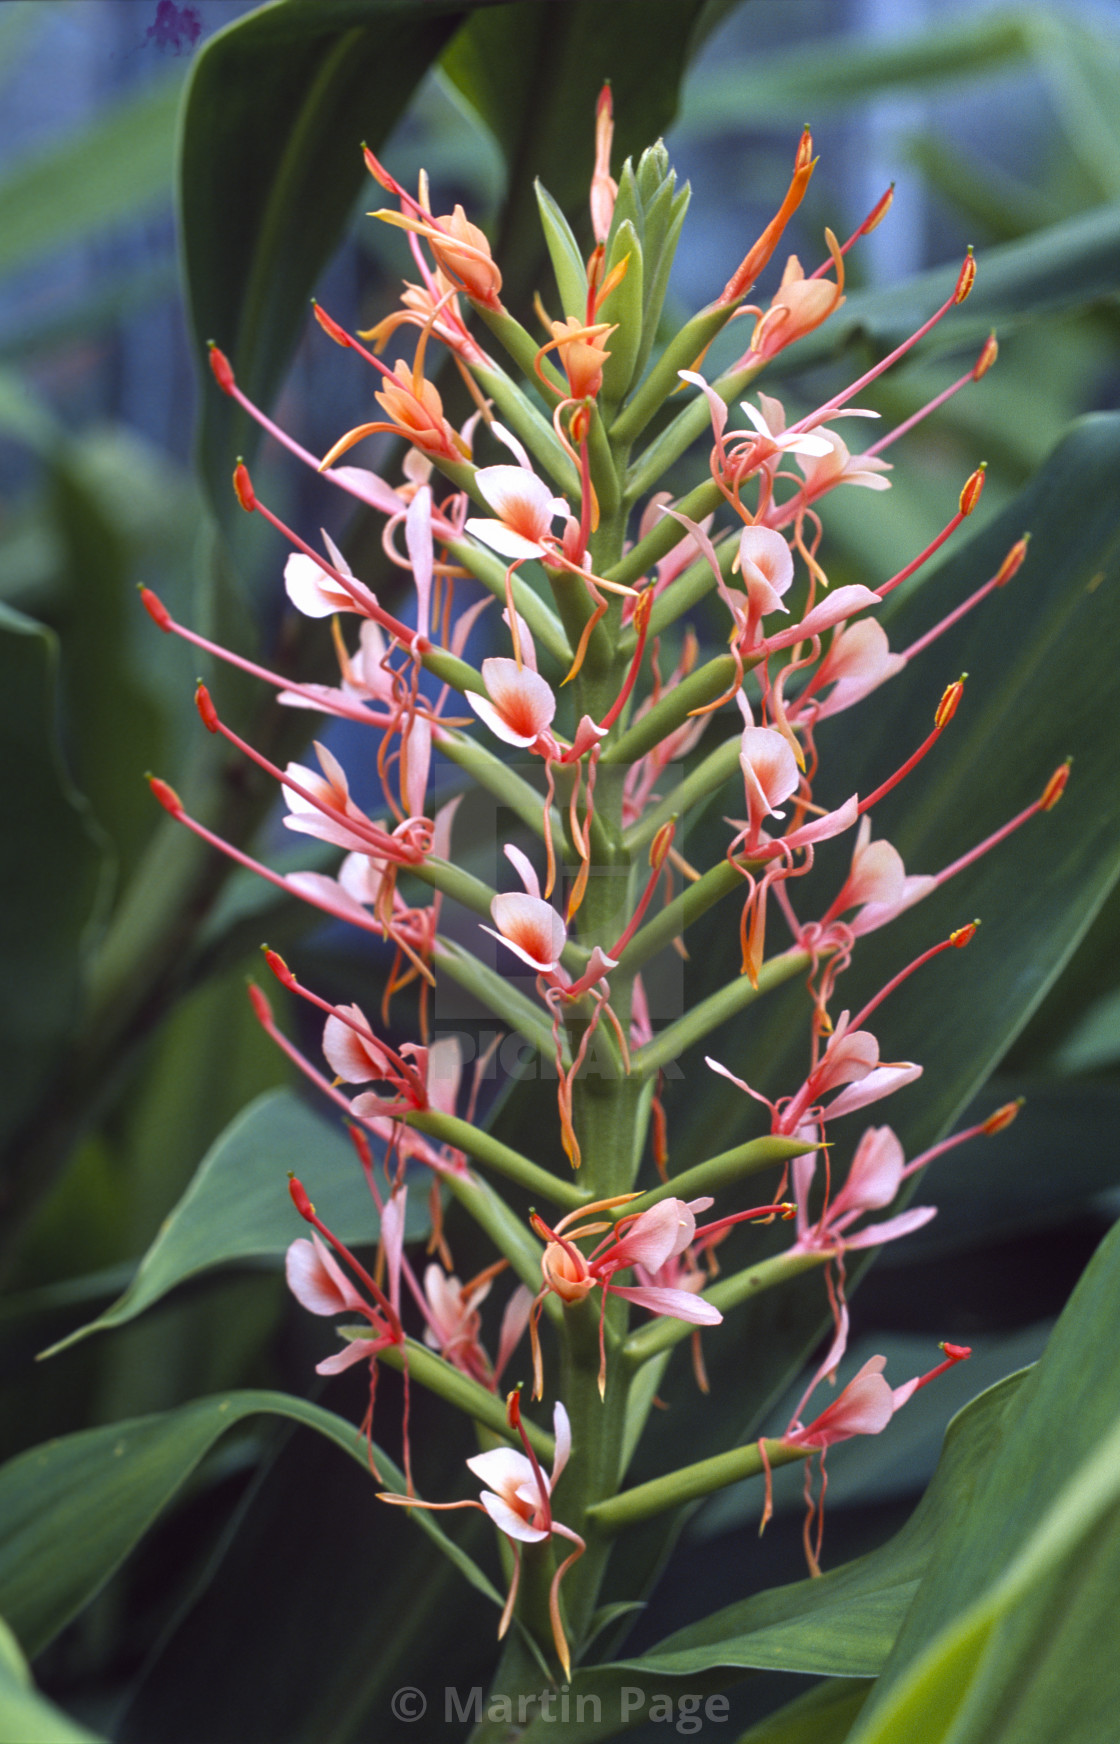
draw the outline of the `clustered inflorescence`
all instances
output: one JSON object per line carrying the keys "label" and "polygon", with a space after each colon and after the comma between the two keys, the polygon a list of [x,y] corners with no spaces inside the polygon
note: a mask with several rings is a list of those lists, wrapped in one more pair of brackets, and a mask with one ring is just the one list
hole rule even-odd
{"label": "clustered inflorescence", "polygon": [[[321,328],[376,372],[378,416],[343,435],[319,461],[249,403],[221,351],[210,354],[217,384],[326,481],[384,517],[384,553],[413,580],[414,610],[390,613],[326,535],[320,552],[278,521],[238,464],[236,495],[291,541],[284,586],[298,612],[331,620],[340,671],[338,685],[299,684],[208,643],[143,593],[154,621],[277,687],[279,703],[370,727],[385,808],[375,817],[357,804],[337,756],[316,741],[316,767],[276,767],[226,725],[203,685],[196,696],[203,721],[276,778],[290,829],[342,850],[337,871],[276,872],[211,834],[162,780],[151,785],[168,811],[220,849],[324,913],[392,943],[395,955],[379,1017],[319,998],[270,950],[266,961],[284,987],[324,1013],[321,1068],[280,1032],[263,992],[251,990],[261,1024],[347,1118],[380,1220],[378,1263],[368,1271],[319,1217],[298,1180],[291,1197],[313,1232],[288,1253],[288,1284],[311,1313],[357,1317],[320,1373],[368,1363],[370,1462],[377,1363],[392,1361],[406,1376],[405,1489],[384,1499],[414,1507],[482,1507],[514,1549],[502,1634],[513,1616],[523,1547],[569,1543],[548,1584],[548,1630],[565,1673],[583,1637],[613,1531],[675,1501],[672,1481],[622,1491],[623,1468],[589,1453],[621,1420],[635,1375],[679,1338],[692,1337],[696,1380],[707,1387],[699,1334],[756,1290],[820,1267],[833,1323],[833,1338],[785,1432],[747,1450],[759,1472],[882,1428],[918,1387],[969,1352],[951,1344],[932,1373],[891,1389],[876,1357],[813,1419],[807,1402],[847,1347],[844,1254],[899,1238],[935,1215],[924,1206],[865,1223],[946,1146],[1009,1124],[1014,1105],[908,1162],[889,1126],[867,1128],[838,1191],[829,1176],[832,1124],[915,1081],[920,1064],[883,1061],[869,1020],[896,986],[939,952],[969,943],[971,923],[924,952],[856,1013],[833,1006],[856,945],[1059,798],[1069,767],[982,844],[935,875],[909,875],[892,844],[871,834],[874,808],[929,752],[958,707],[963,683],[950,684],[897,769],[828,810],[814,801],[821,727],[864,702],[1021,565],[1025,537],[969,600],[904,651],[892,651],[875,612],[975,508],[985,475],[973,473],[943,534],[880,586],[830,586],[822,557],[821,501],[837,488],[889,489],[888,447],[947,395],[857,453],[844,440],[878,414],[852,401],[969,293],[976,269],[969,255],[948,300],[894,355],[793,423],[775,397],[741,398],[774,355],[820,325],[844,300],[844,255],[886,214],[890,196],[810,275],[791,256],[768,308],[747,303],[814,171],[806,130],[783,205],[718,297],[656,350],[669,270],[687,204],[659,144],[612,179],[610,97],[597,110],[590,259],[543,190],[539,205],[562,308],[540,344],[503,306],[500,266],[462,208],[435,216],[424,176],[414,200],[367,150],[368,170],[396,204],[373,215],[405,230],[417,273],[395,314],[356,337],[315,307]],[[706,1063],[769,1111],[769,1134],[670,1176],[660,1068],[757,995],[799,973],[807,976],[808,1062],[802,1084],[772,1102],[714,1057]],[[468,984],[496,1015],[554,1060],[564,1173],[508,1148],[473,1123],[475,1085],[461,1108],[458,1042],[430,1036],[429,991],[444,973]],[[481,1501],[421,1502],[413,1491],[406,1430],[409,1379],[441,1393],[491,1431],[515,1430],[523,1449],[494,1445],[466,1462],[483,1486]],[[737,913],[740,970],[723,997],[654,1030],[641,972],[720,900]],[[427,815],[434,752],[517,815],[530,845],[502,844],[519,888],[497,892],[455,864],[456,797]],[[735,779],[743,785],[721,859],[699,872],[678,846],[688,811]],[[717,1280],[716,1249],[736,1223],[791,1219],[791,1243],[765,1266]],[[439,929],[444,899],[473,908],[509,965],[533,971],[537,1003]],[[817,919],[801,919],[798,887],[819,843],[846,835],[852,844],[849,874]],[[441,1212],[449,1192],[495,1242],[496,1261],[464,1284],[456,1275]],[[497,1394],[528,1329],[534,1397],[554,1396],[553,1436],[522,1422],[519,1393]],[[430,1173],[433,1237],[421,1276],[404,1251],[407,1187]],[[396,485],[340,458],[365,438],[387,431],[407,444]],[[425,371],[437,348],[452,360],[476,407],[458,430]],[[754,320],[747,350],[711,382],[701,371],[709,345],[732,319]],[[708,429],[706,478],[683,498],[659,487],[667,470]],[[714,594],[727,631],[727,650],[705,660],[686,618]],[[419,989],[419,1039],[389,1043],[389,1001],[409,983]],[[508,1267],[518,1275],[490,1353],[482,1339],[482,1304]],[[768,1165],[782,1176],[764,1204],[736,1205],[738,1180]],[[541,1209],[516,1220],[492,1184],[496,1176],[526,1190]],[[474,667],[466,656],[484,620],[505,648]],[[575,1526],[556,1520],[551,1495],[566,1467]],[[822,1525],[809,1491],[805,1549],[815,1571]],[[412,328],[415,352],[388,368],[379,353]],[[994,338],[950,392],[979,379],[996,358]],[[691,758],[708,727],[742,716],[715,748]],[[649,1141],[661,1184],[635,1187]],[[587,1061],[593,1047],[610,1068],[587,1095]],[[767,956],[776,920],[791,940]]]}

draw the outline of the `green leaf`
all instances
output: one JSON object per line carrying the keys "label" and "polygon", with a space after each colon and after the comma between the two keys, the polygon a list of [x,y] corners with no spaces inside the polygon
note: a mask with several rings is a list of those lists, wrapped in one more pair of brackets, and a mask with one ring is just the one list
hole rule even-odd
{"label": "green leaf", "polygon": [[[217,1439],[235,1424],[262,1413],[288,1418],[326,1435],[361,1465],[367,1465],[367,1448],[352,1424],[317,1405],[285,1393],[241,1392],[195,1401],[178,1409],[61,1437],[10,1460],[0,1471],[0,1603],[26,1652],[33,1657],[87,1604],[176,1494]],[[497,1604],[502,1603],[489,1580],[422,1509],[414,1516],[477,1590]],[[378,1447],[373,1454],[385,1481],[399,1491],[404,1489],[404,1475]]]}
{"label": "green leaf", "polygon": [[1120,1309],[1120,1234],[1117,1228],[1102,1245],[1060,1320],[1049,1347],[1008,1410],[1003,1445],[968,1502],[946,1529],[852,1744],[901,1744],[919,1723],[924,1737],[961,1744],[1003,1744],[1049,1737],[1087,1744],[1107,1735],[1120,1698],[1120,1664],[1107,1648],[1120,1569],[1120,1386],[1112,1335]]}
{"label": "green leaf", "polygon": [[156,204],[171,204],[175,133],[182,83],[181,75],[146,84],[140,92],[106,108],[98,120],[47,149],[13,165],[0,183],[0,273],[12,272],[53,249],[75,245],[111,225],[133,222]]}
{"label": "green leaf", "polygon": [[542,258],[533,182],[538,179],[581,234],[589,235],[586,201],[594,154],[595,101],[605,80],[611,82],[616,124],[615,161],[644,148],[673,121],[679,99],[680,81],[701,30],[712,21],[702,0],[613,0],[608,8],[594,0],[568,0],[560,7],[518,1],[477,11],[443,55],[442,68],[499,142],[509,166],[509,188],[495,253],[517,299],[525,297],[539,275]]}
{"label": "green leaf", "polygon": [[[287,1172],[297,1172],[324,1219],[346,1243],[368,1244],[377,1238],[378,1219],[352,1145],[339,1128],[320,1119],[294,1093],[280,1089],[257,1098],[230,1125],[206,1155],[188,1189],[149,1248],[131,1285],[111,1308],[43,1353],[52,1355],[92,1333],[129,1322],[184,1281],[220,1265],[281,1258],[293,1239],[306,1232],[287,1192]],[[414,1194],[407,1225],[408,1240],[426,1232],[426,1216]]]}
{"label": "green leaf", "polygon": [[874,94],[912,90],[929,91],[932,86],[1001,72],[1030,57],[1033,44],[1029,23],[1022,15],[1005,12],[974,19],[968,16],[939,28],[880,43],[858,38],[815,45],[800,44],[795,51],[756,55],[728,69],[706,65],[691,88],[686,87],[682,131],[693,136],[742,129],[748,116],[751,126],[823,114],[852,104],[865,105]]}
{"label": "green leaf", "polygon": [[[1113,203],[1033,232],[1030,236],[979,252],[975,285],[966,302],[950,311],[922,344],[924,357],[947,348],[978,347],[994,326],[1003,337],[1011,324],[1093,304],[1111,304],[1120,274],[1120,204]],[[852,295],[828,322],[771,363],[760,385],[792,371],[799,372],[859,340],[870,344],[877,355],[884,355],[912,334],[951,294],[960,265],[919,274],[901,287]]]}
{"label": "green leaf", "polygon": [[55,732],[57,641],[49,629],[0,605],[0,777],[6,797],[5,827],[0,834],[0,958],[4,965],[6,996],[0,1008],[0,1037],[5,1063],[5,1092],[0,1117],[0,1137],[8,1138],[27,1114],[44,1082],[58,1066],[80,1009],[82,978],[81,945],[97,899],[103,855],[85,803],[72,787],[61,760]]}
{"label": "green leaf", "polygon": [[824,1575],[767,1591],[732,1605],[667,1638],[640,1658],[620,1664],[680,1676],[724,1666],[763,1668],[839,1676],[875,1676],[883,1665],[940,1534],[984,1475],[998,1445],[1006,1412],[1023,1379],[1016,1375],[981,1394],[952,1421],[933,1482],[911,1520],[886,1546]]}
{"label": "green leaf", "polygon": [[[874,1678],[886,1659],[936,1547],[1000,1456],[1006,1420],[1024,1380],[1014,1375],[975,1399],[950,1425],[936,1475],[917,1509],[899,1533],[881,1548],[834,1571],[752,1596],[666,1638],[641,1657],[576,1672],[572,1695],[598,1695],[603,1723],[574,1726],[565,1744],[588,1744],[615,1736],[622,1688],[640,1683],[647,1693],[680,1691],[682,1678],[690,1691],[729,1687],[750,1670],[771,1669],[845,1678]],[[524,1733],[525,1744],[545,1744],[547,1729],[543,1722]]]}
{"label": "green leaf", "polygon": [[28,1666],[8,1625],[0,1618],[0,1735],[22,1744],[105,1744],[102,1739],[66,1716],[35,1689]]}
{"label": "green leaf", "polygon": [[867,1700],[871,1687],[867,1681],[828,1680],[779,1710],[741,1736],[737,1744],[845,1744],[853,1724]]}
{"label": "green leaf", "polygon": [[[200,355],[211,338],[229,355],[243,389],[258,402],[268,403],[279,385],[308,314],[307,302],[323,268],[338,244],[362,186],[372,187],[360,151],[363,140],[377,151],[390,132],[419,82],[468,8],[456,0],[318,0],[312,5],[282,0],[258,9],[214,35],[195,58],[185,102],[180,167],[182,231],[192,326]],[[204,479],[220,514],[232,516],[237,508],[228,481],[236,455],[253,453],[256,427],[212,384],[206,371],[200,441]]]}

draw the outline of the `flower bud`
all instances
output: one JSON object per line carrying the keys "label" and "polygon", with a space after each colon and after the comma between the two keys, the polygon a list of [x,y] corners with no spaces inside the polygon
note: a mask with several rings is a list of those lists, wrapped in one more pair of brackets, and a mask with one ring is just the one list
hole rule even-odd
{"label": "flower bud", "polygon": [[935,715],[935,728],[941,729],[948,724],[955,714],[962,696],[964,683],[968,676],[966,672],[961,678],[948,686],[944,692]]}
{"label": "flower bud", "polygon": [[970,476],[961,492],[959,509],[962,516],[968,516],[973,512],[980,498],[984,486],[987,462],[983,462]]}
{"label": "flower bud", "polygon": [[1070,775],[1072,759],[1067,759],[1054,773],[1046,785],[1039,803],[1039,810],[1049,811],[1057,804],[1064,791]]}
{"label": "flower bud", "polygon": [[960,271],[952,299],[953,304],[960,304],[966,299],[972,290],[976,275],[976,266],[972,249],[970,246]]}
{"label": "flower bud", "polygon": [[1022,536],[1009,550],[994,579],[994,585],[1002,587],[1016,574],[1026,557],[1031,534],[1027,533]]}
{"label": "flower bud", "polygon": [[997,360],[999,348],[994,331],[984,343],[972,371],[972,379],[976,381],[980,380]]}
{"label": "flower bud", "polygon": [[1019,1097],[995,1110],[981,1125],[980,1131],[987,1135],[993,1135],[1004,1130],[1012,1124],[1024,1103],[1025,1098]]}
{"label": "flower bud", "polygon": [[239,460],[234,470],[233,477],[233,486],[241,507],[247,511],[252,511],[256,506],[256,500],[249,473],[243,462]]}
{"label": "flower bud", "polygon": [[204,724],[209,732],[213,734],[219,732],[219,719],[207,688],[201,681],[196,688],[195,697],[196,706]]}
{"label": "flower bud", "polygon": [[234,374],[227,358],[214,342],[210,341],[208,345],[209,362],[213,375],[223,392],[231,394],[236,384]]}
{"label": "flower bud", "polygon": [[139,591],[142,604],[150,616],[162,631],[169,632],[172,626],[172,621],[170,615],[157,596],[149,589],[141,585]]}
{"label": "flower bud", "polygon": [[146,778],[154,796],[161,805],[173,816],[179,816],[182,812],[182,803],[176,791],[167,783],[160,779],[149,774]]}

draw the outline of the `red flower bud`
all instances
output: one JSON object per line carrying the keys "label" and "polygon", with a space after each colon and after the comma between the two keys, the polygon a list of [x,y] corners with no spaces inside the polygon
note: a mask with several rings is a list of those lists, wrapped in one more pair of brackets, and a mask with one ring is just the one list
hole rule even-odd
{"label": "red flower bud", "polygon": [[195,703],[204,724],[211,733],[217,733],[219,729],[219,720],[209,692],[204,684],[198,683],[195,694]]}
{"label": "red flower bud", "polygon": [[232,393],[236,383],[232,368],[227,358],[214,342],[210,341],[208,345],[209,361],[212,372],[219,386],[227,395]]}
{"label": "red flower bud", "polygon": [[248,471],[243,462],[239,461],[233,472],[233,486],[239,502],[243,509],[251,512],[256,506],[256,500]]}
{"label": "red flower bud", "polygon": [[149,589],[141,585],[139,591],[142,604],[148,613],[161,630],[169,632],[172,626],[170,615],[157,596]]}
{"label": "red flower bud", "polygon": [[182,804],[176,791],[164,781],[149,774],[147,778],[152,792],[157,801],[173,816],[179,816],[182,811]]}

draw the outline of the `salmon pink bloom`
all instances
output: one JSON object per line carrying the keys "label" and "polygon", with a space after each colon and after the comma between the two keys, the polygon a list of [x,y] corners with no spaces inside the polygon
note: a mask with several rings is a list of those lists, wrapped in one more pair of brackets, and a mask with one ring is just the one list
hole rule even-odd
{"label": "salmon pink bloom", "polygon": [[[373,1455],[372,1428],[377,1382],[377,1358],[384,1349],[395,1346],[404,1351],[405,1337],[400,1318],[399,1289],[404,1237],[404,1193],[393,1194],[381,1210],[380,1248],[385,1258],[388,1294],[318,1217],[300,1182],[293,1177],[290,1183],[291,1198],[301,1216],[312,1225],[311,1239],[298,1239],[290,1245],[285,1259],[288,1288],[305,1309],[322,1317],[347,1312],[360,1314],[370,1327],[368,1335],[354,1328],[344,1330],[345,1349],[317,1364],[316,1372],[326,1375],[338,1373],[360,1361],[370,1362],[369,1403],[360,1431],[366,1437],[370,1469],[379,1478]],[[411,1486],[408,1428],[409,1401],[408,1370],[405,1362],[404,1455],[409,1491]],[[365,1295],[352,1283],[319,1235],[324,1237],[362,1285]]]}
{"label": "salmon pink bloom", "polygon": [[571,1454],[571,1431],[567,1411],[559,1400],[554,1407],[555,1452],[551,1474],[545,1475],[520,1422],[519,1393],[513,1392],[507,1399],[510,1423],[520,1434],[525,1453],[506,1447],[495,1448],[467,1458],[466,1465],[484,1485],[479,1500],[439,1503],[422,1502],[412,1496],[381,1492],[380,1499],[391,1504],[445,1511],[474,1507],[485,1513],[513,1545],[514,1572],[497,1634],[503,1638],[511,1622],[519,1584],[522,1543],[546,1543],[554,1534],[574,1544],[576,1549],[558,1566],[551,1581],[549,1601],[550,1618],[556,1653],[567,1678],[571,1675],[570,1654],[559,1611],[559,1585],[565,1572],[587,1547],[581,1536],[554,1518],[551,1497]]}
{"label": "salmon pink bloom", "polygon": [[491,902],[491,914],[497,930],[487,927],[482,929],[508,946],[518,957],[541,975],[555,978],[567,937],[567,930],[563,919],[551,904],[542,899],[536,872],[524,852],[508,843],[503,850],[521,876],[525,893],[498,894]]}
{"label": "salmon pink bloom", "polygon": [[464,1285],[434,1262],[426,1268],[423,1281],[424,1311],[427,1322],[423,1342],[452,1365],[495,1392],[501,1375],[527,1323],[532,1297],[525,1285],[519,1285],[510,1296],[502,1320],[497,1361],[492,1365],[479,1340],[481,1321],[479,1307],[489,1294],[494,1277],[508,1264],[501,1259]]}
{"label": "salmon pink bloom", "polygon": [[567,501],[553,494],[534,473],[519,466],[500,464],[478,469],[474,476],[475,486],[496,514],[492,517],[472,517],[465,522],[465,530],[501,555],[516,560],[547,557],[556,542],[551,530],[553,519],[569,514]]}
{"label": "salmon pink bloom", "polygon": [[[871,1357],[829,1406],[807,1426],[799,1420],[809,1395],[805,1395],[780,1442],[786,1447],[818,1454],[822,1479],[820,1497],[813,1498],[811,1458],[806,1467],[805,1494],[807,1509],[802,1538],[811,1575],[820,1575],[820,1554],[823,1531],[823,1506],[827,1482],[823,1463],[829,1446],[854,1436],[879,1434],[916,1391],[971,1355],[969,1347],[943,1343],[944,1361],[927,1373],[892,1389],[882,1376],[887,1359],[880,1355]],[[762,1522],[764,1528],[771,1511],[770,1472],[763,1443],[759,1443],[766,1467],[767,1493]]]}
{"label": "salmon pink bloom", "polygon": [[794,1195],[797,1206],[797,1236],[791,1251],[800,1253],[865,1248],[894,1240],[928,1223],[936,1214],[935,1207],[918,1207],[904,1211],[894,1218],[848,1234],[851,1225],[868,1211],[881,1209],[893,1203],[904,1179],[924,1165],[924,1156],[907,1168],[901,1145],[890,1127],[867,1128],[858,1144],[846,1181],[836,1197],[826,1204],[816,1222],[810,1223],[807,1209],[816,1167],[815,1151],[794,1159],[792,1166]]}
{"label": "salmon pink bloom", "polygon": [[748,352],[743,362],[771,358],[787,346],[822,324],[844,301],[844,262],[838,243],[831,230],[826,229],[825,235],[836,272],[835,282],[815,275],[807,279],[796,254],[788,258],[779,288],[765,314],[760,311]]}

